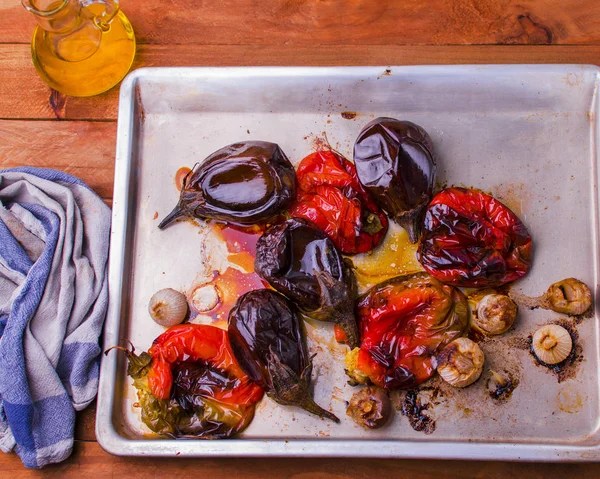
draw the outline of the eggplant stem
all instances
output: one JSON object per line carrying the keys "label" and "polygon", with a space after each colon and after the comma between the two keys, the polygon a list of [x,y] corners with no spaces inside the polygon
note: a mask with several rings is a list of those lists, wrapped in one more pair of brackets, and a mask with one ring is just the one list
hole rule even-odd
{"label": "eggplant stem", "polygon": [[158,228],[162,230],[163,229],[171,223],[180,217],[184,216],[185,215],[182,209],[177,205],[161,222],[158,226]]}
{"label": "eggplant stem", "polygon": [[312,270],[319,285],[321,293],[322,303],[319,309],[310,313],[311,316],[321,321],[332,322],[340,326],[344,332],[352,349],[358,347],[360,342],[358,327],[353,308],[353,303],[348,301],[349,292],[347,286],[343,282],[336,280],[329,272]]}
{"label": "eggplant stem", "polygon": [[287,365],[281,362],[279,358],[274,352],[271,346],[269,346],[270,355],[267,359],[267,367],[269,374],[269,389],[266,394],[276,402],[283,405],[300,407],[308,412],[331,420],[337,423],[341,422],[336,416],[316,404],[310,392],[310,384],[312,373],[312,355],[300,376]]}
{"label": "eggplant stem", "polygon": [[317,404],[312,398],[309,398],[298,405],[306,411],[315,415],[326,418],[333,421],[338,424],[340,423],[340,419],[332,413],[326,410]]}

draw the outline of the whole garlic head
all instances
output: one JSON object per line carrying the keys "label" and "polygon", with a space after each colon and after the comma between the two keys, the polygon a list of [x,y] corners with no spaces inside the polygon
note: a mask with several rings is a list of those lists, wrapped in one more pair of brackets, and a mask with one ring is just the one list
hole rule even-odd
{"label": "whole garlic head", "polygon": [[170,327],[182,323],[186,316],[188,311],[188,306],[185,296],[181,293],[170,288],[165,288],[155,293],[150,300],[148,308],[150,315],[155,322],[160,325],[166,327]]}
{"label": "whole garlic head", "polygon": [[564,328],[558,325],[551,324],[543,326],[536,331],[532,340],[532,348],[535,355],[540,361],[546,364],[551,365],[557,364],[565,360],[571,352],[573,345],[570,333]]}
{"label": "whole garlic head", "polygon": [[578,315],[582,314],[588,310],[592,303],[592,297],[591,292],[587,286],[582,282],[574,278],[568,278],[555,283],[550,286],[545,295],[546,300],[551,310],[561,313],[572,315]]}
{"label": "whole garlic head", "polygon": [[473,317],[473,322],[484,332],[490,335],[497,335],[502,334],[509,330],[513,325],[516,319],[518,311],[518,306],[510,297],[500,294],[488,294],[482,298],[477,307],[476,313]]}
{"label": "whole garlic head", "polygon": [[442,351],[438,357],[437,371],[444,380],[453,386],[460,388],[468,386],[476,381],[480,376],[483,370],[484,360],[484,355],[482,349],[474,342],[467,338],[458,338],[447,345]]}

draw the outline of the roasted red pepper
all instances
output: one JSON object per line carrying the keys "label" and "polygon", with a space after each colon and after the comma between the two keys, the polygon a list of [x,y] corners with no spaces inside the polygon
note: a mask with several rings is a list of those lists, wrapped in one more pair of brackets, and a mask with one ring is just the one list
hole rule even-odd
{"label": "roasted red pepper", "polygon": [[228,389],[214,388],[204,389],[212,398],[226,404],[245,405],[252,404],[258,401],[263,395],[262,389],[248,378],[240,367],[234,356],[229,343],[227,331],[213,326],[193,324],[182,324],[171,328],[156,338],[148,352],[153,358],[152,366],[148,376],[151,392],[157,399],[166,399],[170,397],[173,384],[172,366],[178,363],[186,361],[202,362],[209,365],[211,369],[220,371],[235,382],[234,386]]}
{"label": "roasted red pepper", "polygon": [[355,381],[361,383],[371,383],[387,389],[409,388],[419,384],[431,377],[435,371],[434,357],[441,348],[464,333],[468,323],[468,309],[466,297],[457,289],[440,282],[426,273],[417,273],[394,278],[373,287],[358,299],[357,310],[361,335],[361,347],[350,352],[346,359],[348,375]]}
{"label": "roasted red pepper", "polygon": [[154,432],[175,437],[208,438],[220,438],[229,437],[243,430],[251,421],[254,415],[255,403],[261,399],[264,391],[244,373],[235,359],[229,344],[227,332],[214,326],[190,324],[184,324],[172,327],[156,339],[149,351],[136,355],[133,350],[125,350],[129,358],[128,373],[134,380],[133,384],[137,392],[142,421]]}
{"label": "roasted red pepper", "polygon": [[340,251],[347,254],[361,253],[371,250],[381,242],[387,230],[388,221],[385,215],[374,202],[359,181],[354,164],[335,151],[318,151],[303,159],[296,172],[299,186],[297,198],[290,211],[292,216],[309,220],[326,233]]}
{"label": "roasted red pepper", "polygon": [[436,195],[429,205],[426,213],[417,255],[419,261],[428,272],[444,283],[464,287],[496,287],[515,280],[525,275],[530,267],[532,243],[531,237],[526,228],[517,216],[506,206],[494,198],[477,190],[454,187],[444,190]]}

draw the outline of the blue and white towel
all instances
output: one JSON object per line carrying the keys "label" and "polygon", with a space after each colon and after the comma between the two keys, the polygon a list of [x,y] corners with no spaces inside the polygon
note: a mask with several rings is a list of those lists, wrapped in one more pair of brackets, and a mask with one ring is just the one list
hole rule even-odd
{"label": "blue and white towel", "polygon": [[108,305],[107,268],[111,211],[98,196],[80,180],[64,173],[45,169],[29,168],[0,170],[0,446],[5,453],[15,449],[26,467],[37,468],[66,459],[71,453],[74,437],[75,411],[85,408],[95,397],[97,390],[100,348],[99,340]]}

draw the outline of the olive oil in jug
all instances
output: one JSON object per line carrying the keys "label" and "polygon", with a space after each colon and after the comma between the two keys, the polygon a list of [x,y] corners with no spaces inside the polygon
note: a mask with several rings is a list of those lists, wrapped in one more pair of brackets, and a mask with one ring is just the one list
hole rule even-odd
{"label": "olive oil in jug", "polygon": [[136,48],[135,37],[131,24],[123,12],[119,10],[119,0],[21,0],[26,9],[35,15],[38,25],[34,31],[31,47],[33,63],[41,78],[52,88],[67,95],[78,96],[89,96],[101,93],[111,88],[121,81],[132,65]]}

